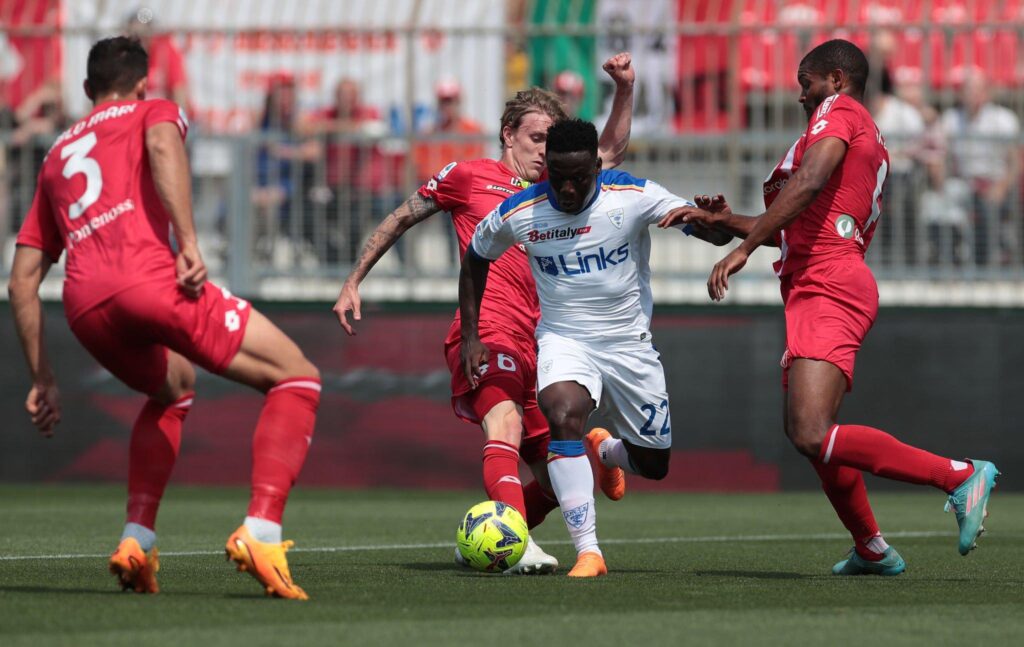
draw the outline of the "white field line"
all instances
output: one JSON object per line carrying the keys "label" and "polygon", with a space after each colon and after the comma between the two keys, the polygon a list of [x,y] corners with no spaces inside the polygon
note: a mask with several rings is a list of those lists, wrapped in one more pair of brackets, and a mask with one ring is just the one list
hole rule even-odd
{"label": "white field line", "polygon": [[[832,540],[849,539],[849,535],[844,533],[818,533],[814,534],[789,534],[733,535],[602,539],[600,543],[609,545],[622,544],[720,543]],[[290,553],[331,553],[438,549],[454,547],[454,541],[422,543],[358,545],[297,548],[290,549]],[[53,554],[31,555],[0,555],[0,562],[8,561],[79,559],[108,558],[109,554]],[[885,538],[911,538],[954,537],[957,533],[948,531],[898,531],[885,533]],[[161,551],[160,555],[164,557],[224,555],[223,551],[203,550],[199,551]],[[570,544],[571,540],[547,540],[544,545],[557,545]]]}

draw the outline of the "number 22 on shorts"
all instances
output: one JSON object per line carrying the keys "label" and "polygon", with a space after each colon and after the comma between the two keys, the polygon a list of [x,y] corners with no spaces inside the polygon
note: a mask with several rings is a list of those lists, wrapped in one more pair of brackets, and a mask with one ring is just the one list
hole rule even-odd
{"label": "number 22 on shorts", "polygon": [[[669,408],[667,400],[663,400],[658,408],[653,404],[645,404],[640,407],[641,411],[647,416],[645,423],[639,430],[639,434],[648,436],[659,435],[663,436],[671,433]],[[663,422],[659,431],[654,428],[655,422],[660,411],[664,412]]]}

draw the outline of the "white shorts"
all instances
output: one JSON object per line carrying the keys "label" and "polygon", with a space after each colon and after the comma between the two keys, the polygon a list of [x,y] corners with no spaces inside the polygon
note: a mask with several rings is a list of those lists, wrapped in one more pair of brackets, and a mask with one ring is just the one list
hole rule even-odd
{"label": "white shorts", "polygon": [[666,450],[671,446],[671,420],[664,372],[659,355],[650,341],[618,343],[612,347],[582,342],[545,331],[538,339],[538,394],[546,387],[556,382],[574,381],[586,388],[597,405],[597,410],[611,421],[619,437],[635,445]]}

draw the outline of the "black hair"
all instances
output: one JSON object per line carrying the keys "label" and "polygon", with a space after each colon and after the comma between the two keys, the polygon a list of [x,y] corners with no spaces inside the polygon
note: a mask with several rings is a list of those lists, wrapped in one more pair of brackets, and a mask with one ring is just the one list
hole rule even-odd
{"label": "black hair", "polygon": [[825,75],[836,69],[841,69],[849,78],[855,90],[860,93],[864,92],[869,72],[869,64],[867,58],[861,49],[849,41],[841,39],[833,39],[820,44],[805,55],[800,64],[801,67],[818,74]]}
{"label": "black hair", "polygon": [[124,36],[119,36],[101,40],[95,43],[89,51],[87,66],[87,83],[94,99],[112,92],[129,93],[138,81],[148,75],[148,55],[138,39]]}
{"label": "black hair", "polygon": [[598,136],[596,128],[592,123],[576,118],[557,121],[547,130],[546,153],[562,153],[585,152],[591,153],[596,156],[598,149]]}

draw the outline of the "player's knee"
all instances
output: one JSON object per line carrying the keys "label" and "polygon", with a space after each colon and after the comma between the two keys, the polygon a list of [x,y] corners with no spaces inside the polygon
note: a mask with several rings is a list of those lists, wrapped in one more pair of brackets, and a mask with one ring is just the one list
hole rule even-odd
{"label": "player's knee", "polygon": [[548,421],[552,438],[558,440],[573,440],[582,438],[584,425],[586,417],[582,409],[571,402],[565,401],[541,403],[541,409]]}
{"label": "player's knee", "polygon": [[298,356],[289,361],[285,369],[282,379],[307,378],[319,381],[322,378],[319,369],[300,352]]}
{"label": "player's knee", "polygon": [[787,435],[794,446],[800,453],[814,460],[819,457],[822,443],[824,435],[823,430],[827,427],[821,426],[820,431],[817,426],[807,425],[791,425],[787,430]]}
{"label": "player's knee", "polygon": [[647,452],[640,454],[631,454],[630,459],[634,467],[638,472],[640,476],[650,480],[662,480],[667,477],[669,470],[670,451],[658,451],[656,452]]}

